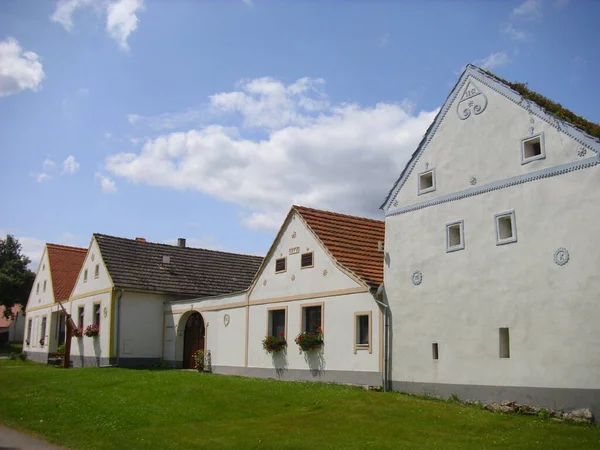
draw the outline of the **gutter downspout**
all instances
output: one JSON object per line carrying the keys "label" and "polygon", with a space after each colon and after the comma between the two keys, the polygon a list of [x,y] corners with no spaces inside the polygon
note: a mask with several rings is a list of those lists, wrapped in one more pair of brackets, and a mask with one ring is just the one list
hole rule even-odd
{"label": "gutter downspout", "polygon": [[376,298],[383,298],[384,286],[383,282],[378,288],[376,293],[374,297],[375,302],[379,305],[384,308],[384,346],[383,350],[384,356],[383,379],[383,384],[384,392],[387,392],[391,390],[389,384],[389,349],[389,306]]}

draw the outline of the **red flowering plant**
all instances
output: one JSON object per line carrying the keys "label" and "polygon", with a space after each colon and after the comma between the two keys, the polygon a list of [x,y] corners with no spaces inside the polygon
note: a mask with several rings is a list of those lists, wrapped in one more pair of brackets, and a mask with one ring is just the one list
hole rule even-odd
{"label": "red flowering plant", "polygon": [[303,352],[311,351],[322,347],[324,343],[323,336],[323,330],[321,326],[318,326],[316,332],[308,331],[300,333],[295,339],[296,345],[297,343]]}
{"label": "red flowering plant", "polygon": [[79,338],[83,336],[83,329],[80,327],[73,329],[72,334],[73,336]]}
{"label": "red flowering plant", "polygon": [[263,348],[265,350],[269,353],[278,352],[286,348],[287,344],[284,333],[280,333],[280,336],[275,336],[269,335],[264,338],[262,342]]}
{"label": "red flowering plant", "polygon": [[84,332],[84,335],[88,337],[95,337],[99,336],[99,325],[94,324],[92,325],[87,326]]}

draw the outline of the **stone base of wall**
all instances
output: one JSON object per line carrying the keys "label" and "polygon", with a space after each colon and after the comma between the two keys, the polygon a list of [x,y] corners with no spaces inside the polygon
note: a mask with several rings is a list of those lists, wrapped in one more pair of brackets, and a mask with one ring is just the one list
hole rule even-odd
{"label": "stone base of wall", "polygon": [[462,400],[477,400],[483,403],[498,403],[508,400],[515,401],[522,404],[566,411],[570,411],[585,408],[590,409],[596,418],[600,418],[600,389],[585,389],[501,386],[473,385],[447,384],[392,381],[392,390],[413,394],[434,396],[445,398],[455,395]]}
{"label": "stone base of wall", "polygon": [[37,352],[26,350],[23,351],[27,354],[28,359],[35,362],[42,363],[46,364],[48,361],[48,352]]}
{"label": "stone base of wall", "polygon": [[258,378],[275,379],[285,381],[302,381],[325,382],[356,385],[379,386],[382,384],[382,374],[378,372],[346,371],[326,370],[313,371],[309,370],[293,369],[283,369],[227,366],[212,366],[212,372],[218,374],[243,376],[247,377]]}

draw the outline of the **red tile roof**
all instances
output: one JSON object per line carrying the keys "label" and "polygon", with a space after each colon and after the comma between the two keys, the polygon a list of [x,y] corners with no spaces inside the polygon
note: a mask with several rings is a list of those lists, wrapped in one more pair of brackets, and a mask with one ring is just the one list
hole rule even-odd
{"label": "red tile roof", "polygon": [[87,253],[87,249],[48,243],[45,248],[47,248],[55,301],[63,301],[68,299],[73,289]]}
{"label": "red tile roof", "polygon": [[378,241],[384,242],[385,234],[385,225],[383,221],[341,214],[299,206],[292,207],[302,217],[328,250],[339,263],[371,286],[380,285],[383,281],[384,252],[378,251]]}

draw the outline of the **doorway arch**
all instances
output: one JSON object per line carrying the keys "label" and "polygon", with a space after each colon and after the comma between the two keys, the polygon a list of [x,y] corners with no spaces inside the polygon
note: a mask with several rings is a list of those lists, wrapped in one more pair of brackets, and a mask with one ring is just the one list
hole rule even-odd
{"label": "doorway arch", "polygon": [[183,358],[182,367],[185,369],[191,369],[195,368],[195,360],[193,356],[194,353],[199,350],[205,350],[205,325],[202,315],[198,312],[194,312],[189,315],[185,324],[183,348]]}

